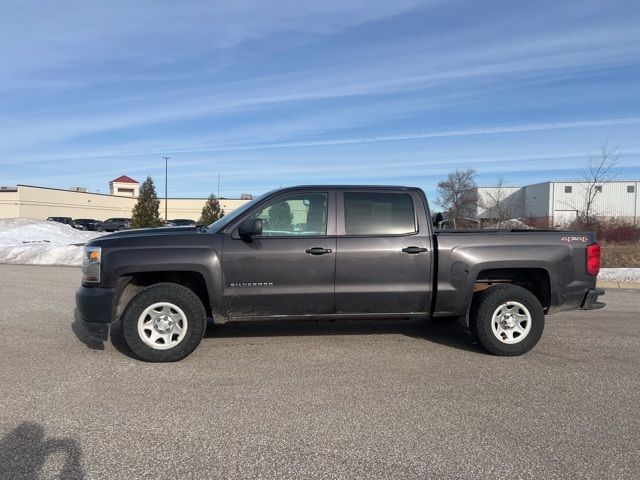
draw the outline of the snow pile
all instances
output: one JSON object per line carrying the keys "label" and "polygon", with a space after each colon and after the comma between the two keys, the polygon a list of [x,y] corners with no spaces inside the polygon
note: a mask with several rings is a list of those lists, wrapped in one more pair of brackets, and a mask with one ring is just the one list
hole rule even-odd
{"label": "snow pile", "polygon": [[601,268],[598,278],[599,281],[613,282],[636,283],[640,283],[640,268]]}
{"label": "snow pile", "polygon": [[68,225],[50,221],[24,218],[12,218],[10,219],[0,219],[0,263],[51,265],[80,265],[82,261],[82,245],[91,239],[103,234],[96,232],[89,232],[77,230]]}

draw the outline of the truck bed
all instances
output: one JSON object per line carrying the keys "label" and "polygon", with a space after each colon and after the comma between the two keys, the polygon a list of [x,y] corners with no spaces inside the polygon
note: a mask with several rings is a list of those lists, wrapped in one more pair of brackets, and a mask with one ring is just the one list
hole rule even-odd
{"label": "truck bed", "polygon": [[506,230],[440,230],[435,232],[434,237],[436,291],[433,316],[449,316],[464,315],[477,282],[488,282],[508,279],[514,275],[513,269],[514,265],[540,290],[540,295],[546,302],[546,313],[579,308],[584,299],[585,291],[595,287],[596,277],[586,273],[585,262],[587,246],[596,242],[595,235],[591,232],[510,229]]}

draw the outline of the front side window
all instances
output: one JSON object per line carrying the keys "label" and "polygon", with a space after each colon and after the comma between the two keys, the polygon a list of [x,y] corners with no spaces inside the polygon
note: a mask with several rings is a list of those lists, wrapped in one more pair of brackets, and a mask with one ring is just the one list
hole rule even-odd
{"label": "front side window", "polygon": [[410,195],[402,193],[349,192],[344,192],[345,228],[347,235],[397,235],[415,233],[416,229],[413,203]]}
{"label": "front side window", "polygon": [[262,219],[263,228],[262,233],[263,237],[315,236],[326,235],[327,227],[327,193],[302,193],[279,199],[269,204],[252,217]]}

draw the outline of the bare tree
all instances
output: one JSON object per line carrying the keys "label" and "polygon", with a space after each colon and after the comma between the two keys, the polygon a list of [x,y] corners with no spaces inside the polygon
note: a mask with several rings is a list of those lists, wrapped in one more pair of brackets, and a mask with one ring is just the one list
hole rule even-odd
{"label": "bare tree", "polygon": [[519,216],[519,213],[522,208],[522,199],[518,198],[511,188],[507,187],[505,179],[500,174],[495,184],[491,189],[484,190],[478,199],[478,204],[484,211],[484,215],[498,225],[504,222]]}
{"label": "bare tree", "polygon": [[474,190],[477,186],[475,181],[476,171],[472,168],[458,169],[449,173],[447,179],[438,183],[437,190],[439,196],[436,203],[445,209],[455,226],[457,219],[475,217],[477,205],[476,194]]}
{"label": "bare tree", "polygon": [[610,147],[606,142],[600,149],[597,155],[589,154],[587,167],[582,176],[584,184],[584,202],[582,207],[579,211],[579,216],[584,226],[590,229],[596,223],[598,214],[595,210],[594,205],[596,197],[602,190],[602,183],[610,181],[616,176],[615,169],[620,154],[618,148]]}

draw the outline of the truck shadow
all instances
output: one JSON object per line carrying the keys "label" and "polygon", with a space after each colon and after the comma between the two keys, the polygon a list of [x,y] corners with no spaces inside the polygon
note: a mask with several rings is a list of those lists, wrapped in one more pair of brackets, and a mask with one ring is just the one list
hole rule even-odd
{"label": "truck shadow", "polygon": [[399,334],[462,350],[476,352],[484,352],[473,340],[469,330],[456,319],[449,318],[424,320],[416,318],[409,320],[342,320],[270,321],[229,323],[220,325],[209,324],[204,338],[239,338],[293,336],[357,335],[374,335]]}
{"label": "truck shadow", "polygon": [[[204,338],[240,338],[265,337],[346,335],[374,335],[399,334],[462,350],[480,353],[484,352],[473,340],[468,329],[458,319],[448,318],[427,320],[417,318],[408,320],[321,320],[234,322],[214,325],[210,320]],[[110,332],[110,342],[117,351],[131,358],[136,358],[123,339],[119,321],[113,323]],[[77,321],[72,327],[78,338],[90,348],[104,351],[104,343],[91,338],[81,325],[76,325]]]}
{"label": "truck shadow", "polygon": [[49,458],[53,456],[60,456],[62,460],[62,465],[54,477],[49,471],[45,478],[78,479],[86,478],[82,463],[82,451],[78,441],[70,438],[46,438],[43,425],[33,422],[23,422],[0,440],[0,479],[21,479],[28,480],[41,478],[43,474],[42,470]]}
{"label": "truck shadow", "polygon": [[[75,318],[71,325],[71,329],[76,336],[78,340],[85,344],[89,349],[102,351],[105,350],[105,342],[93,338],[81,323]],[[132,351],[129,349],[124,340],[121,333],[121,326],[120,321],[115,321],[111,326],[109,336],[109,340],[117,351],[131,358],[136,359]]]}
{"label": "truck shadow", "polygon": [[104,342],[95,339],[91,337],[83,325],[75,318],[71,325],[71,328],[76,337],[90,349],[95,350],[105,350]]}

